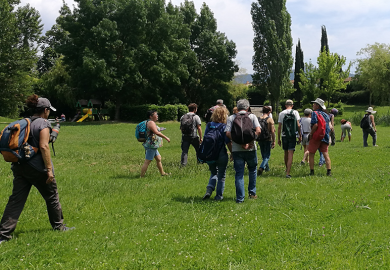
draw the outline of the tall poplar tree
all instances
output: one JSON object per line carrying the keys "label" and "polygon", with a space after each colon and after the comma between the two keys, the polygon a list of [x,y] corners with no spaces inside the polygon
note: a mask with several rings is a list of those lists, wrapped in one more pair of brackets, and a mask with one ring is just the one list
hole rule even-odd
{"label": "tall poplar tree", "polygon": [[300,73],[305,71],[304,70],[304,61],[303,52],[301,48],[300,40],[298,38],[298,43],[296,47],[295,62],[294,81],[294,87],[296,90],[294,93],[294,98],[296,99],[297,107],[301,107],[301,102],[303,97],[303,93],[300,86],[301,78]]}
{"label": "tall poplar tree", "polygon": [[329,48],[327,34],[326,27],[323,25],[321,28],[322,35],[321,36],[321,47],[320,52],[326,51],[329,52]]}
{"label": "tall poplar tree", "polygon": [[292,54],[291,18],[286,8],[286,0],[259,0],[256,2],[252,3],[251,9],[252,21],[254,32],[254,49],[255,53],[252,62],[254,71],[253,82],[257,87],[265,87],[269,90],[271,104],[277,114],[279,109],[278,104],[283,92],[284,87],[289,81],[289,74],[293,63]]}

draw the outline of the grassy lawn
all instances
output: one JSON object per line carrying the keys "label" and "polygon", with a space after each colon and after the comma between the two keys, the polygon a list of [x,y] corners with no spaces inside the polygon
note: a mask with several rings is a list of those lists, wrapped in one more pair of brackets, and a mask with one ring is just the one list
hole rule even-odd
{"label": "grassy lawn", "polygon": [[[0,269],[241,269],[386,269],[390,263],[389,208],[390,192],[388,156],[390,141],[390,127],[378,126],[378,147],[363,148],[361,128],[354,127],[351,142],[339,142],[341,131],[338,123],[336,127],[337,144],[330,148],[333,177],[326,177],[326,168],[316,166],[316,176],[309,178],[309,167],[298,165],[304,153],[297,147],[290,179],[284,178],[283,152],[278,146],[272,152],[270,163],[271,171],[262,175],[257,181],[258,200],[247,200],[242,204],[235,204],[234,167],[229,163],[223,202],[202,201],[208,181],[209,173],[207,165],[196,165],[194,149],[190,150],[188,167],[182,168],[178,167],[181,153],[179,123],[170,122],[158,124],[168,129],[164,133],[171,138],[171,144],[164,141],[164,145],[160,150],[165,171],[173,173],[170,177],[160,177],[154,161],[150,166],[145,179],[139,179],[140,168],[144,160],[143,146],[134,139],[135,124],[120,123],[108,124],[75,124],[62,126],[55,148],[57,156],[53,159],[66,225],[75,226],[76,230],[62,233],[52,231],[47,216],[45,203],[34,187],[31,192],[11,241],[0,245]],[[8,163],[0,162],[0,215],[2,215],[12,188],[12,175]],[[335,118],[345,118],[354,110],[346,108],[345,116]],[[247,186],[247,174],[244,179]]]}

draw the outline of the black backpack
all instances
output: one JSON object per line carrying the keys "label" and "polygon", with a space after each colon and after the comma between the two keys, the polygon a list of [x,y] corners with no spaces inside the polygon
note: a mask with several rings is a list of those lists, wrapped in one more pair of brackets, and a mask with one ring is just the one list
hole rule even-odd
{"label": "black backpack", "polygon": [[232,125],[231,133],[232,139],[235,143],[243,145],[243,144],[247,144],[251,142],[256,139],[255,131],[254,129],[252,120],[249,117],[250,112],[249,114],[248,112],[244,114],[237,113]]}
{"label": "black backpack", "polygon": [[290,113],[286,114],[283,119],[283,132],[285,136],[285,138],[289,140],[296,139],[297,130],[298,130],[297,122],[296,118],[294,114],[294,110],[291,110]]}
{"label": "black backpack", "polygon": [[185,114],[181,119],[181,123],[180,128],[182,132],[182,134],[187,135],[192,135],[194,130],[194,123],[193,125],[195,114]]}
{"label": "black backpack", "polygon": [[370,127],[370,116],[369,114],[365,114],[362,120],[361,119],[360,127],[363,129],[369,129]]}
{"label": "black backpack", "polygon": [[200,163],[206,163],[210,164],[215,162],[218,158],[221,150],[224,145],[224,140],[222,136],[222,132],[224,132],[225,124],[212,125],[208,123],[209,130],[204,136],[202,143],[199,148],[197,154],[198,159]]}
{"label": "black backpack", "polygon": [[258,118],[259,124],[260,124],[261,132],[259,136],[258,136],[256,140],[259,141],[269,141],[269,140],[271,137],[271,135],[268,129],[268,125],[267,121],[270,117],[269,116],[265,118]]}
{"label": "black backpack", "polygon": [[205,120],[206,122],[210,122],[212,114],[213,114],[214,108],[213,106],[211,109],[210,107],[207,111],[205,115]]}

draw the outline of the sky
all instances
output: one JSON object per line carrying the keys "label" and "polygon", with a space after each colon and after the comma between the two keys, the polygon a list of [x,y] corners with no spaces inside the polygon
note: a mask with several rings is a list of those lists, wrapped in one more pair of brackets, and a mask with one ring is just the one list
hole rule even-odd
{"label": "sky", "polygon": [[[299,38],[304,55],[304,61],[316,64],[321,44],[321,26],[326,25],[329,47],[331,52],[340,54],[347,58],[347,63],[352,62],[358,58],[357,53],[368,45],[379,43],[390,44],[390,0],[287,0],[286,7],[291,16],[291,31],[293,39],[292,53],[295,58],[295,49]],[[193,0],[198,13],[204,1],[211,8],[217,21],[218,31],[225,33],[228,39],[236,42],[237,54],[236,60],[240,67],[244,69],[249,73],[253,73],[252,65],[253,47],[253,32],[250,12],[252,0]],[[59,9],[62,5],[62,0],[21,0],[22,5],[29,4],[40,12],[45,31],[50,29],[59,13]],[[180,5],[183,0],[170,0],[175,5]],[[71,7],[75,4],[73,0],[64,0]],[[355,64],[352,68],[351,73],[355,73]]]}

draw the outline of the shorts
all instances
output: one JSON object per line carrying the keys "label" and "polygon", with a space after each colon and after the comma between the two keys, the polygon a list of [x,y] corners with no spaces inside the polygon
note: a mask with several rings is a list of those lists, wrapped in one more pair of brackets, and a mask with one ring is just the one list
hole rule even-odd
{"label": "shorts", "polygon": [[160,155],[158,151],[158,148],[145,148],[145,159],[148,160],[153,160],[154,158],[155,157]]}
{"label": "shorts", "polygon": [[295,151],[296,141],[295,139],[291,140],[290,138],[290,140],[283,138],[282,139],[282,146],[283,150],[288,151]]}
{"label": "shorts", "polygon": [[307,134],[303,134],[302,137],[302,145],[305,146],[309,145],[309,141],[308,136],[309,138],[309,133]]}
{"label": "shorts", "polygon": [[328,150],[329,144],[326,143],[322,141],[316,140],[311,139],[309,143],[309,147],[308,149],[309,153],[317,153],[315,152],[319,149],[320,152],[324,153],[328,152]]}

